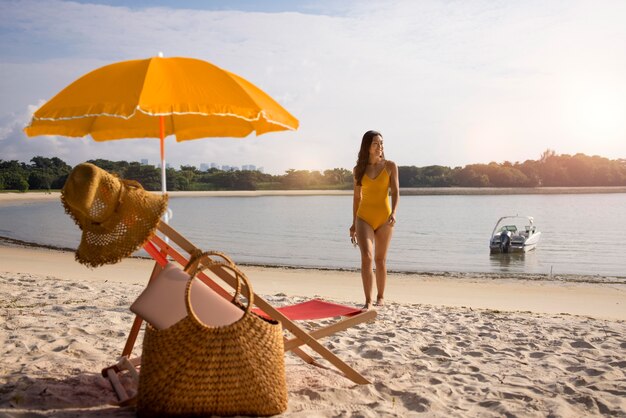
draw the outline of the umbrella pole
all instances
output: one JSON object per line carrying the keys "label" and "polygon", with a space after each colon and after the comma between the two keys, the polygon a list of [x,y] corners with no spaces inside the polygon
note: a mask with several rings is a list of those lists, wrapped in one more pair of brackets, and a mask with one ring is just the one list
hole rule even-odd
{"label": "umbrella pole", "polygon": [[[160,146],[161,168],[161,190],[163,195],[165,195],[167,191],[166,180],[166,174],[165,151],[164,143],[165,139],[165,120],[163,115],[159,116],[160,134]],[[169,223],[169,209],[164,212],[163,218],[165,223]]]}
{"label": "umbrella pole", "polygon": [[166,181],[165,157],[164,141],[165,137],[165,123],[164,116],[159,116],[160,132],[160,147],[161,169],[161,189],[163,195],[167,192]]}

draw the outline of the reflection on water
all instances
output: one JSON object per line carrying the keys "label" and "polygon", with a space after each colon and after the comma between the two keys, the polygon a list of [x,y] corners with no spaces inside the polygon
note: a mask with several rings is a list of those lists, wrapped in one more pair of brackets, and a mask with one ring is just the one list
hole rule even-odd
{"label": "reflection on water", "polygon": [[490,254],[489,259],[493,271],[497,271],[515,273],[522,273],[526,272],[537,271],[539,267],[538,257],[536,255],[536,249],[525,253],[514,253]]}

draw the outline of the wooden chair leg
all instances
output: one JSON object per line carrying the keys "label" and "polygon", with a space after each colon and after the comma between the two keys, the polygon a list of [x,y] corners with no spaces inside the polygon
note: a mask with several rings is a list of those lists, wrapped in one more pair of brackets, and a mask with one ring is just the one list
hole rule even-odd
{"label": "wooden chair leg", "polygon": [[[141,357],[130,359],[126,356],[122,356],[115,365],[106,368],[101,371],[102,375],[108,379],[119,400],[118,406],[125,406],[134,404],[136,401],[136,390],[138,386],[139,376],[136,367],[140,365],[141,361]],[[132,383],[134,387],[134,391],[129,394],[121,382],[119,376],[123,374],[132,378]]]}
{"label": "wooden chair leg", "polygon": [[112,368],[108,368],[106,371],[106,376],[110,382],[120,402],[123,403],[129,400],[130,398],[128,394],[123,386],[120,381],[117,372]]}
{"label": "wooden chair leg", "polygon": [[[120,402],[119,405],[122,406],[132,404],[135,400],[135,396],[129,396],[119,379],[119,374],[125,371],[130,374],[136,386],[138,382],[138,374],[136,368],[140,363],[141,359],[140,357],[130,360],[129,359],[131,355],[143,321],[142,317],[135,316],[131,329],[120,358],[117,364],[106,368],[102,370],[102,375],[109,380]],[[162,270],[162,267],[156,262],[148,282],[153,281]]]}
{"label": "wooden chair leg", "polygon": [[139,316],[135,316],[135,318],[128,337],[124,348],[121,355],[124,356],[130,356],[132,351],[142,324],[143,320]]}

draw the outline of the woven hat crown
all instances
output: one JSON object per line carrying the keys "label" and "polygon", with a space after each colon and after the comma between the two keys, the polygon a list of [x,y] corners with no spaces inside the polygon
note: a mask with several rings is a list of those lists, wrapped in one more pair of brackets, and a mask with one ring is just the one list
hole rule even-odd
{"label": "woven hat crown", "polygon": [[121,179],[90,163],[85,163],[77,165],[70,174],[62,190],[61,199],[66,210],[83,232],[76,254],[77,261],[94,267],[104,264],[115,263],[130,255],[145,243],[154,232],[161,216],[167,207],[167,196],[160,196],[149,193],[136,181]]}
{"label": "woven hat crown", "polygon": [[79,220],[80,224],[95,223],[102,223],[110,218],[116,207],[121,194],[122,184],[121,180],[96,166],[89,163],[84,163],[75,167],[67,180],[63,189],[63,197],[65,202],[74,218]]}

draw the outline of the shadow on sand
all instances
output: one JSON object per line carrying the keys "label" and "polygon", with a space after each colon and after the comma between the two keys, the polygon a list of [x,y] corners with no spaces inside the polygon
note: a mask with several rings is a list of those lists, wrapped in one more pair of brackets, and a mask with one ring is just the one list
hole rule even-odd
{"label": "shadow on sand", "polygon": [[53,417],[67,418],[74,417],[135,417],[135,407],[125,407],[121,408],[116,405],[117,399],[108,381],[99,374],[93,373],[84,373],[59,379],[47,377],[36,378],[23,376],[0,387],[0,418]]}

